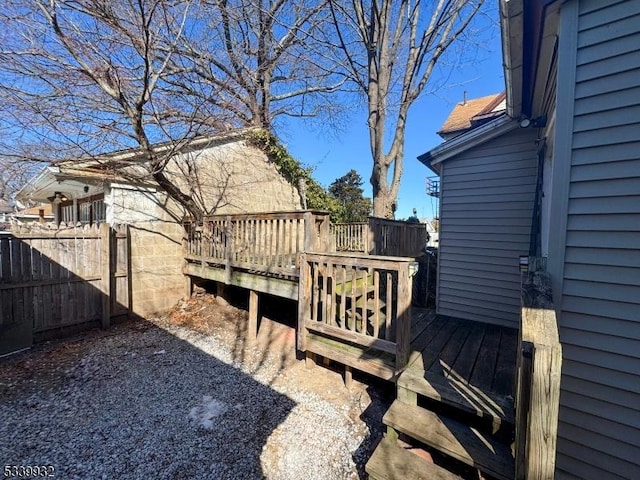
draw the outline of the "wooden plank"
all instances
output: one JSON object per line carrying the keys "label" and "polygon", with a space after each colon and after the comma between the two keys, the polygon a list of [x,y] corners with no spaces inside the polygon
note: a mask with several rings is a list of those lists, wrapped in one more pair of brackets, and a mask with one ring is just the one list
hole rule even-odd
{"label": "wooden plank", "polygon": [[484,434],[471,427],[425,409],[395,401],[382,419],[385,424],[451,456],[456,459],[479,469],[484,472],[503,480],[512,480],[514,476],[514,460],[509,446],[498,442],[490,436]]}
{"label": "wooden plank", "polygon": [[300,256],[300,274],[298,288],[298,309],[297,334],[297,349],[304,352],[306,351],[306,330],[303,323],[311,319],[311,298],[312,294],[311,283],[311,266],[307,261],[304,252]]}
{"label": "wooden plank", "polygon": [[379,272],[377,269],[373,274],[373,291],[374,295],[373,302],[373,314],[372,318],[373,326],[373,336],[379,339],[380,329],[380,300],[379,296],[380,292],[380,279]]}
{"label": "wooden plank", "polygon": [[447,317],[441,317],[440,322],[431,325],[415,340],[413,345],[416,350],[411,353],[409,360],[409,368],[417,370],[426,371],[437,358],[444,347],[459,324],[459,320]]}
{"label": "wooden plank", "polygon": [[[298,300],[298,283],[297,279],[285,278],[267,277],[263,275],[239,271],[232,271],[227,284],[255,290],[264,293],[294,300]],[[189,275],[220,282],[227,280],[224,268],[208,267],[203,268],[199,265],[191,263],[187,263],[183,268],[183,273]]]}
{"label": "wooden plank", "polygon": [[[342,288],[340,291],[340,324],[341,328],[345,329],[347,328],[346,303],[346,288]],[[341,278],[341,285],[346,285],[347,281],[346,267],[343,265],[340,266]]]}
{"label": "wooden plank", "polygon": [[433,374],[440,374],[445,377],[451,374],[455,361],[459,355],[466,340],[469,334],[469,331],[464,322],[459,322],[457,327],[441,351],[437,359],[433,362],[429,368],[429,372]]}
{"label": "wooden plank", "polygon": [[378,445],[366,465],[365,470],[368,474],[370,479],[375,480],[460,480],[460,477],[434,464],[398,445],[392,442],[387,439],[383,439]]}
{"label": "wooden plank", "polygon": [[517,331],[512,329],[502,329],[500,344],[496,367],[494,377],[492,383],[491,390],[502,395],[507,395],[512,394],[514,385],[517,349]]}
{"label": "wooden plank", "polygon": [[328,319],[327,323],[331,325],[337,325],[336,318],[337,299],[336,296],[336,271],[335,266],[331,263],[327,263],[327,273],[329,281],[328,289],[326,298],[329,303],[328,312]]}
{"label": "wooden plank", "polygon": [[0,283],[7,283],[11,282],[12,278],[11,269],[11,237],[0,237],[0,258],[2,273],[2,275],[0,279]]}
{"label": "wooden plank", "polygon": [[319,267],[317,263],[311,263],[312,273],[312,306],[311,319],[314,323],[319,321],[319,298],[320,292],[318,280],[319,278],[319,273],[318,271]]}
{"label": "wooden plank", "polygon": [[[356,298],[357,282],[352,280],[351,283],[350,295],[351,307],[350,316],[348,319],[348,328],[352,331],[356,331],[356,325],[357,321],[356,312],[357,305]],[[351,268],[350,274],[350,278],[353,279],[357,278],[357,269],[355,266]]]}
{"label": "wooden plank", "polygon": [[342,340],[365,347],[383,351],[392,354],[396,354],[396,344],[388,341],[371,337],[355,331],[349,331],[341,329],[337,327],[317,322],[304,321],[304,327],[311,331],[330,336],[336,339]]}
{"label": "wooden plank", "polygon": [[102,277],[101,281],[102,301],[101,325],[104,330],[109,327],[111,322],[111,318],[112,272],[112,247],[111,228],[109,224],[105,223],[101,225],[101,273]]}
{"label": "wooden plank", "polygon": [[368,331],[368,317],[369,319],[368,310],[368,288],[369,272],[364,271],[361,288],[362,292],[361,293],[363,300],[361,306],[361,314],[362,318],[361,325],[361,333],[366,334]]}
{"label": "wooden plank", "polygon": [[394,320],[393,298],[394,288],[392,276],[390,272],[386,272],[386,295],[385,314],[384,323],[382,330],[381,338],[385,338],[395,342],[396,336]]}
{"label": "wooden plank", "polygon": [[381,358],[373,356],[357,348],[351,349],[344,349],[345,345],[337,343],[332,345],[327,339],[320,340],[314,336],[310,336],[307,340],[307,350],[340,363],[375,376],[384,380],[394,380],[396,375],[393,365],[393,361],[389,362]]}
{"label": "wooden plank", "polygon": [[495,372],[500,342],[500,328],[488,325],[485,330],[485,333],[479,353],[470,378],[470,383],[485,391],[490,391]]}
{"label": "wooden plank", "polygon": [[467,321],[465,325],[469,332],[460,354],[453,364],[453,370],[462,378],[467,381],[470,379],[476,360],[478,356],[484,335],[486,324],[478,322]]}

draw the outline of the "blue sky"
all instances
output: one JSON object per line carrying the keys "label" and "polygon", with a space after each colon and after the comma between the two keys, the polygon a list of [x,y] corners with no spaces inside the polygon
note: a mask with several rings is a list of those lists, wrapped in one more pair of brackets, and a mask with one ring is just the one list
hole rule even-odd
{"label": "blue sky", "polygon": [[[501,50],[499,33],[486,43],[478,61],[459,68],[450,76],[448,87],[418,100],[410,110],[406,135],[404,171],[401,185],[396,218],[405,218],[411,215],[413,208],[417,209],[419,217],[432,218],[437,212],[437,203],[425,193],[425,180],[433,174],[415,158],[441,143],[441,139],[436,133],[455,105],[462,100],[465,90],[469,99],[504,91]],[[364,110],[350,116],[346,126],[332,135],[312,129],[304,121],[290,120],[279,133],[291,153],[304,164],[315,167],[314,177],[325,186],[354,168],[360,174],[365,182],[365,195],[372,196],[369,180],[372,165]]]}

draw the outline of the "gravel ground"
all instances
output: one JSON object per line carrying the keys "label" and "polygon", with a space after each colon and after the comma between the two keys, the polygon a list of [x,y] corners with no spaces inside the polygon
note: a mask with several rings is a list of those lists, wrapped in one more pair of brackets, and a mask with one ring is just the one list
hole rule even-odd
{"label": "gravel ground", "polygon": [[[244,314],[229,307],[215,307],[208,297],[182,305],[171,317],[119,325],[106,332],[94,331],[77,338],[51,343],[0,362],[0,465],[52,465],[58,479],[282,479],[363,479],[362,470],[373,440],[378,437],[381,417],[391,397],[388,392],[357,382],[347,391],[337,373],[321,367],[306,369],[303,362],[295,359],[292,329],[273,322],[263,322],[259,343],[249,345],[238,341]],[[195,329],[191,321],[197,316],[210,323]]]}

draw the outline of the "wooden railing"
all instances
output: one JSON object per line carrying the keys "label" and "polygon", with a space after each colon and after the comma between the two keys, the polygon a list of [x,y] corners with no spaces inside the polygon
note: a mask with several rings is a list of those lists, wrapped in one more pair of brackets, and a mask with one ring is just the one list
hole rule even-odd
{"label": "wooden railing", "polygon": [[375,255],[416,257],[423,253],[428,237],[425,224],[391,220],[374,217],[370,217],[367,223],[336,224],[331,226],[333,246],[332,250],[339,252],[360,252]]}
{"label": "wooden railing", "polygon": [[561,375],[562,353],[551,292],[550,279],[542,259],[531,257],[529,261],[529,271],[522,276],[522,307],[516,391],[516,479],[553,479],[555,470],[556,446]]}
{"label": "wooden railing", "polygon": [[228,273],[232,268],[242,269],[265,273],[298,277],[298,254],[305,250],[328,250],[330,241],[328,214],[323,212],[296,211],[287,212],[205,216],[201,225],[187,225],[186,255],[187,261],[194,261],[214,265],[223,265]]}
{"label": "wooden railing", "polygon": [[[413,264],[410,258],[376,257],[360,254],[343,254],[304,253],[300,258],[298,348],[303,351],[308,350],[307,336],[312,333],[367,349],[385,352],[395,356],[395,368],[400,369],[407,364],[410,344],[411,308],[411,269]],[[340,349],[335,349],[331,358],[346,365],[350,364],[349,360],[341,357]]]}
{"label": "wooden railing", "polygon": [[354,252],[369,253],[369,223],[364,222],[360,223],[354,223],[332,224],[331,228],[333,243],[332,250],[338,252]]}

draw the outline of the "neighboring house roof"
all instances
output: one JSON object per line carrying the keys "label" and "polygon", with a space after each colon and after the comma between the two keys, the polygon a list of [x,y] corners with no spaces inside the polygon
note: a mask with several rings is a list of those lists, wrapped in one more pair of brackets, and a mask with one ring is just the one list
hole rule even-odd
{"label": "neighboring house roof", "polygon": [[18,219],[36,219],[40,217],[40,211],[44,212],[43,213],[43,218],[48,219],[52,219],[54,217],[51,204],[42,204],[15,212],[11,217]]}
{"label": "neighboring house roof", "polygon": [[519,127],[518,122],[503,113],[499,116],[474,128],[468,130],[462,134],[442,143],[438,146],[423,154],[418,156],[418,160],[425,165],[435,173],[439,174],[441,169],[440,165],[445,160],[466,151],[471,148],[486,142],[503,134]]}
{"label": "neighboring house roof", "polygon": [[437,133],[446,140],[488,121],[504,112],[506,107],[505,96],[505,92],[486,96],[474,99],[466,100],[457,104],[445,122]]}
{"label": "neighboring house roof", "polygon": [[[154,185],[148,177],[148,172],[140,167],[143,156],[143,151],[139,147],[112,152],[89,158],[80,158],[59,161],[50,166],[46,167],[19,190],[15,197],[21,200],[32,200],[43,201],[61,190],[60,182],[64,181],[64,193],[73,197],[90,195],[101,192],[105,183],[125,183],[150,186]],[[154,145],[153,150],[158,154],[181,154],[195,151],[201,149],[245,139],[249,133],[255,130],[250,128],[230,131],[212,135],[196,137],[175,142],[166,142]]]}

